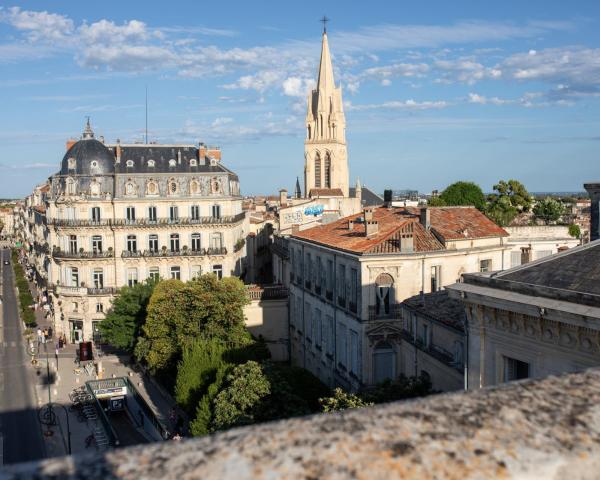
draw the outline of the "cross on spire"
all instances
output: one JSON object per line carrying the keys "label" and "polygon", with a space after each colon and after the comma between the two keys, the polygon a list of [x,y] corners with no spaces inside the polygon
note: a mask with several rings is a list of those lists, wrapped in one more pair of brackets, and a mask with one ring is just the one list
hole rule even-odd
{"label": "cross on spire", "polygon": [[319,21],[323,23],[323,33],[326,34],[326,24],[331,20],[328,18],[324,15],[322,19]]}

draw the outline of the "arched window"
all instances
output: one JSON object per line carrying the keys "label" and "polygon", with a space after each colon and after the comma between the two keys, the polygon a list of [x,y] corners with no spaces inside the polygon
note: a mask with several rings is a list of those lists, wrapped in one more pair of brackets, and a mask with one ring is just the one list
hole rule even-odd
{"label": "arched window", "polygon": [[328,152],[325,157],[325,179],[324,177],[325,183],[325,188],[331,188],[331,160],[330,155]]}
{"label": "arched window", "polygon": [[131,168],[135,165],[134,164],[133,160],[127,160],[126,163],[126,167]]}
{"label": "arched window", "polygon": [[395,377],[395,371],[396,355],[392,345],[387,342],[379,342],[376,346],[373,355],[374,383],[380,383],[386,380],[393,380]]}
{"label": "arched window", "polygon": [[307,125],[307,137],[310,141],[311,137],[311,126],[309,125]]}
{"label": "arched window", "polygon": [[390,313],[390,306],[393,301],[392,297],[393,293],[393,278],[388,273],[382,273],[375,279],[376,297],[376,315],[384,315]]}
{"label": "arched window", "polygon": [[321,114],[319,118],[320,128],[320,137],[323,138],[323,118]]}
{"label": "arched window", "polygon": [[148,182],[147,187],[147,194],[150,195],[158,195],[159,191],[157,182],[152,180]]}
{"label": "arched window", "polygon": [[169,167],[175,167],[176,165],[176,160],[174,159],[170,159],[169,162]]}
{"label": "arched window", "polygon": [[171,251],[174,252],[179,252],[180,250],[180,241],[179,234],[171,234],[170,237],[170,243]]}
{"label": "arched window", "polygon": [[190,162],[189,163],[191,167],[196,167],[197,165],[197,160],[195,159],[190,159]]}
{"label": "arched window", "polygon": [[321,185],[321,168],[322,170],[321,162],[321,158],[319,153],[316,154],[316,155],[314,167],[315,169],[315,187],[320,189]]}
{"label": "arched window", "polygon": [[169,182],[169,194],[173,195],[177,194],[178,190],[178,186],[176,180],[175,182],[174,180]]}
{"label": "arched window", "polygon": [[149,159],[147,163],[147,166],[150,167],[155,167],[155,161],[153,159]]}
{"label": "arched window", "polygon": [[198,194],[200,190],[198,181],[196,180],[192,180],[190,183],[190,192],[193,196],[194,195]]}
{"label": "arched window", "polygon": [[72,157],[71,156],[68,160],[68,168],[69,170],[73,170],[76,169],[76,159]]}

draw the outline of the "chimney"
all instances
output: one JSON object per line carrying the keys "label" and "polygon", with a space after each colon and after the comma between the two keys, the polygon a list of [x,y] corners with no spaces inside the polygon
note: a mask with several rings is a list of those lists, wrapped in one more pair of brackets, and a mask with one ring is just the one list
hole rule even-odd
{"label": "chimney", "polygon": [[353,230],[354,226],[354,220],[349,220],[348,224],[348,228],[350,231]]}
{"label": "chimney", "polygon": [[300,230],[300,225],[298,224],[293,224],[292,227],[292,235],[298,234]]}
{"label": "chimney", "polygon": [[531,262],[532,260],[532,248],[530,247],[521,247],[521,264],[525,264]]}
{"label": "chimney", "polygon": [[584,187],[588,193],[591,200],[590,221],[590,241],[596,240],[600,238],[600,182],[595,182],[593,183],[588,183],[584,184]]}
{"label": "chimney", "polygon": [[279,202],[281,207],[286,207],[287,205],[287,189],[281,189],[279,192]]}
{"label": "chimney", "polygon": [[378,234],[378,222],[374,220],[368,220],[370,221],[365,220],[365,232],[367,237],[371,237]]}
{"label": "chimney", "polygon": [[116,157],[116,163],[120,163],[121,157],[121,150],[120,141],[121,140],[117,139],[116,150],[115,149]]}
{"label": "chimney", "polygon": [[400,253],[414,253],[414,225],[411,221],[407,226],[400,234]]}
{"label": "chimney", "polygon": [[206,146],[204,143],[200,142],[199,145],[198,153],[201,166],[202,165],[204,165],[205,159],[207,153]]}
{"label": "chimney", "polygon": [[388,189],[384,190],[384,205],[386,208],[390,208],[392,205],[392,190]]}
{"label": "chimney", "polygon": [[218,147],[210,146],[212,147],[208,147],[207,154],[212,158],[218,161],[222,160],[221,159],[221,151],[219,147]]}
{"label": "chimney", "polygon": [[365,208],[363,214],[364,212],[364,218],[365,222],[368,221],[373,220],[373,209],[371,208]]}
{"label": "chimney", "polygon": [[78,140],[74,139],[71,138],[67,140],[66,145],[66,150],[68,151],[77,141]]}
{"label": "chimney", "polygon": [[426,207],[420,209],[420,223],[428,230],[430,229],[431,225],[431,210]]}

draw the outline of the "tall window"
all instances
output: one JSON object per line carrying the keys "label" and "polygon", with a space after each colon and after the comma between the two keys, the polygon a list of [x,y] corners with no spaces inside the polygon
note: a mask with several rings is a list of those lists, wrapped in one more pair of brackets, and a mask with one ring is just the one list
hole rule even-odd
{"label": "tall window", "polygon": [[194,205],[192,206],[191,207],[191,219],[196,221],[200,219],[200,208],[198,205]]}
{"label": "tall window", "polygon": [[327,264],[327,283],[326,288],[327,286],[327,291],[332,292],[333,292],[333,282],[334,270],[333,261],[328,259]]}
{"label": "tall window", "polygon": [[193,279],[199,278],[202,274],[202,269],[201,265],[192,265],[190,269],[190,277]]}
{"label": "tall window", "polygon": [[91,208],[91,212],[92,222],[96,223],[101,221],[101,212],[100,207],[93,207]]}
{"label": "tall window", "polygon": [[150,252],[158,252],[159,248],[158,241],[158,235],[156,234],[150,234],[148,238],[148,248]]}
{"label": "tall window", "polygon": [[435,292],[440,290],[441,288],[441,266],[432,266],[431,269],[431,292]]}
{"label": "tall window", "polygon": [[333,317],[329,315],[326,315],[326,319],[325,326],[326,337],[325,341],[326,351],[329,355],[333,355],[334,349],[334,324]]}
{"label": "tall window", "polygon": [[210,241],[210,247],[214,249],[218,249],[222,248],[222,237],[221,233],[217,232],[211,234]]}
{"label": "tall window", "polygon": [[159,267],[152,267],[149,269],[149,273],[148,277],[153,280],[158,281],[160,276],[159,269]]}
{"label": "tall window", "polygon": [[98,254],[102,252],[102,237],[99,235],[96,235],[92,236],[92,251],[94,254]]}
{"label": "tall window", "polygon": [[322,330],[322,315],[321,310],[317,308],[314,313],[315,327],[314,326],[315,345],[319,348],[322,344],[323,339]]}
{"label": "tall window", "polygon": [[212,270],[213,274],[215,274],[216,275],[218,279],[222,279],[223,274],[223,270],[222,265],[213,265]]}
{"label": "tall window", "polygon": [[181,268],[178,266],[173,266],[171,267],[170,268],[170,275],[171,279],[176,279],[180,280],[181,278]]}
{"label": "tall window", "polygon": [[[97,303],[96,306],[96,313],[103,313],[104,311],[103,304],[101,303]],[[94,332],[98,331],[96,330],[98,329],[94,328]],[[96,323],[98,322],[93,322]]]}
{"label": "tall window", "polygon": [[77,287],[79,286],[79,275],[78,268],[76,267],[71,267],[69,272],[68,270],[68,273],[70,282],[70,286]]}
{"label": "tall window", "polygon": [[193,233],[191,236],[191,247],[192,251],[200,251],[201,247],[201,234],[199,233]]}
{"label": "tall window", "polygon": [[354,374],[358,374],[359,366],[359,348],[358,335],[356,331],[350,330],[350,371],[354,373]]}
{"label": "tall window", "polygon": [[170,248],[172,252],[179,252],[180,248],[180,243],[179,234],[171,234],[170,237]]}
{"label": "tall window", "polygon": [[95,268],[93,271],[93,284],[94,288],[102,288],[104,287],[104,283],[103,270],[100,268]]}
{"label": "tall window", "polygon": [[70,195],[74,195],[76,190],[75,188],[76,184],[75,185],[75,180],[71,178],[70,177],[67,181],[67,194]]}
{"label": "tall window", "polygon": [[319,153],[316,154],[315,163],[315,187],[320,189],[321,185],[321,169],[322,167],[321,162],[321,158]]}
{"label": "tall window", "polygon": [[356,313],[357,308],[358,290],[358,272],[356,268],[351,268],[350,271],[350,309]]}
{"label": "tall window", "polygon": [[375,281],[376,295],[376,314],[379,315],[390,314],[390,306],[392,303],[393,286],[394,282],[392,276],[386,273],[383,273],[378,276]]}
{"label": "tall window", "polygon": [[380,383],[386,380],[395,378],[395,370],[396,356],[392,345],[386,342],[381,342],[376,345],[373,355],[374,377],[374,383]]}
{"label": "tall window", "polygon": [[311,341],[312,337],[313,328],[312,321],[312,311],[311,306],[309,302],[305,302],[305,311],[304,309],[305,317],[305,326],[306,338]]}
{"label": "tall window", "polygon": [[75,235],[69,235],[69,252],[73,254],[76,253],[77,253],[77,236]]}
{"label": "tall window", "polygon": [[137,239],[135,235],[128,235],[127,238],[127,251],[130,252],[136,252],[137,250]]}
{"label": "tall window", "polygon": [[215,218],[221,218],[221,209],[220,205],[213,205],[212,208],[212,217]]}
{"label": "tall window", "polygon": [[178,207],[176,206],[170,206],[169,211],[169,220],[172,222],[174,222],[178,220]]}
{"label": "tall window", "polygon": [[328,152],[325,157],[325,163],[324,161],[325,171],[325,176],[324,181],[325,179],[325,183],[324,187],[327,188],[331,188],[331,160],[330,155]]}
{"label": "tall window", "polygon": [[346,325],[342,323],[338,323],[337,326],[336,338],[337,342],[337,362],[344,366],[347,366],[347,329]]}
{"label": "tall window", "polygon": [[151,206],[149,207],[148,208],[148,220],[153,223],[157,221],[157,210],[156,206]]}
{"label": "tall window", "polygon": [[138,273],[136,268],[129,268],[127,271],[127,283],[129,287],[131,287],[138,283]]}
{"label": "tall window", "polygon": [[344,265],[338,265],[338,275],[337,279],[338,291],[338,302],[341,306],[345,306],[346,298],[346,269]]}
{"label": "tall window", "polygon": [[126,217],[127,223],[131,223],[135,222],[136,217],[135,212],[135,207],[129,206],[131,207],[126,207]]}

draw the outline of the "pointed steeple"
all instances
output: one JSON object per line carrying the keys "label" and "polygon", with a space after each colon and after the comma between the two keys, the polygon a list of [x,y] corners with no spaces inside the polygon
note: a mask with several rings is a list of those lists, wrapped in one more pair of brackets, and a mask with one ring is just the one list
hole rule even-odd
{"label": "pointed steeple", "polygon": [[295,198],[298,199],[302,198],[302,194],[299,179],[299,177],[297,177],[297,179],[295,189]]}
{"label": "pointed steeple", "polygon": [[[320,63],[318,76],[317,89],[320,93],[320,97],[326,97],[330,95],[335,87],[334,81],[333,70],[327,35],[326,31],[324,31],[322,37],[322,46]],[[322,107],[329,107],[325,105]]]}
{"label": "pointed steeple", "polygon": [[87,119],[83,134],[82,135],[82,139],[93,139],[94,137],[94,133],[91,127],[90,122],[90,118],[88,115]]}

